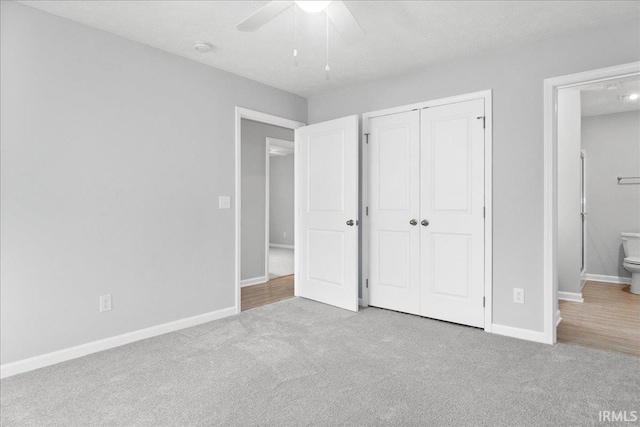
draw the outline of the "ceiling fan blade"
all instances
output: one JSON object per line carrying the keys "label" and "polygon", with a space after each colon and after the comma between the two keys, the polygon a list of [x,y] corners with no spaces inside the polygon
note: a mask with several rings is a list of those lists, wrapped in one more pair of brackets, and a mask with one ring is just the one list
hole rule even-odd
{"label": "ceiling fan blade", "polygon": [[236,26],[239,31],[252,32],[258,29],[289,7],[295,2],[292,1],[271,1],[252,15],[241,22]]}
{"label": "ceiling fan blade", "polygon": [[329,18],[340,34],[344,41],[348,44],[353,44],[361,40],[365,35],[364,31],[343,1],[335,0],[328,6],[327,11]]}

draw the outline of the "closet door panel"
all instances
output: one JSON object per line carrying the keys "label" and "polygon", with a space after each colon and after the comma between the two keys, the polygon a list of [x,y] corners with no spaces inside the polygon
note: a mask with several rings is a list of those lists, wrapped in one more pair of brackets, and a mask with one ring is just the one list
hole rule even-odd
{"label": "closet door panel", "polygon": [[412,219],[419,219],[419,111],[412,111],[405,113],[397,114],[370,119],[369,152],[369,189],[370,193],[369,202],[370,249],[369,254],[369,301],[370,305],[416,314],[419,312],[419,230],[417,226],[409,224]]}
{"label": "closet door panel", "polygon": [[484,326],[484,157],[483,100],[475,100],[421,110],[421,180],[420,203],[421,220],[429,221],[427,226],[421,226],[420,240],[421,315],[448,321],[480,327]]}

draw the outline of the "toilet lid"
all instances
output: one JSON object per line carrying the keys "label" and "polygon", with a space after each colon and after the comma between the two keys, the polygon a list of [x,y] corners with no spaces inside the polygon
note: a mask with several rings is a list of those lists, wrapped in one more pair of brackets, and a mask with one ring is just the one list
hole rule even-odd
{"label": "toilet lid", "polygon": [[624,259],[624,262],[626,262],[630,264],[636,264],[640,265],[640,257],[628,257]]}

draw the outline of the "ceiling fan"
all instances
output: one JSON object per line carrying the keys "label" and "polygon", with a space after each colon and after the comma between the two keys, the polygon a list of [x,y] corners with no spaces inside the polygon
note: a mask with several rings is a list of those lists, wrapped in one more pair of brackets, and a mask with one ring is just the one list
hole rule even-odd
{"label": "ceiling fan", "polygon": [[248,32],[252,32],[258,29],[270,21],[286,9],[294,5],[298,7],[303,11],[309,14],[317,13],[325,11],[329,19],[347,44],[353,44],[360,40],[364,35],[364,31],[343,1],[337,0],[332,1],[271,1],[263,7],[237,25],[237,30]]}

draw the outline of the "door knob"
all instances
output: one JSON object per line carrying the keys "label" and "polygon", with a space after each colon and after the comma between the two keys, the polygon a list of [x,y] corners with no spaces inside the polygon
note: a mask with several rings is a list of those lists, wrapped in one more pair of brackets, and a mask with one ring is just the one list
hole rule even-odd
{"label": "door knob", "polygon": [[410,219],[410,224],[413,226],[417,225],[417,221],[416,219],[412,219],[411,221]]}
{"label": "door knob", "polygon": [[346,223],[348,226],[352,226],[354,225],[354,221],[353,220],[350,220],[346,221]]}
{"label": "door knob", "polygon": [[425,219],[426,220],[422,220],[421,223],[421,225],[426,227],[427,226],[429,225],[429,221]]}

